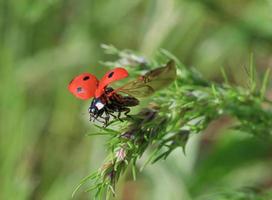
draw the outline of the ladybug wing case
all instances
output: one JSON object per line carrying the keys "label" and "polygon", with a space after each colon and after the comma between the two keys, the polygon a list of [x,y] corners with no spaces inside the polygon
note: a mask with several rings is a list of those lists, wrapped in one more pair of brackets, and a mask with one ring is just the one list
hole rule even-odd
{"label": "ladybug wing case", "polygon": [[116,81],[127,77],[128,75],[128,73],[126,69],[120,67],[109,71],[103,76],[99,83],[99,85],[97,89],[96,88],[95,96],[96,98],[100,97],[103,93],[104,92],[104,88],[108,85]]}
{"label": "ladybug wing case", "polygon": [[75,96],[80,99],[85,100],[94,97],[95,93],[96,90],[99,82],[95,76],[89,73],[84,73],[77,76],[72,80],[68,86],[68,90]]}

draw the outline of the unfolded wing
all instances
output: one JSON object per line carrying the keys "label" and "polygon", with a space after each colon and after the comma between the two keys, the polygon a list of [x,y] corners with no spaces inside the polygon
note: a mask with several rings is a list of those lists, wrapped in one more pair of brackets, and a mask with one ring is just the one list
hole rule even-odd
{"label": "unfolded wing", "polygon": [[176,76],[176,71],[175,62],[171,59],[166,65],[166,66],[155,69],[148,72],[144,75],[139,77],[136,80],[132,81],[117,89],[114,91],[121,92],[137,97],[146,97],[153,94],[154,92],[167,86],[175,80]]}

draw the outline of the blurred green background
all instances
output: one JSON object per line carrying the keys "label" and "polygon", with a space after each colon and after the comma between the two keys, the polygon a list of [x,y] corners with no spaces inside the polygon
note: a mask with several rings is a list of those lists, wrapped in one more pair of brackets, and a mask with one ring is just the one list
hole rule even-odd
{"label": "blurred green background", "polygon": [[[220,68],[224,66],[233,84],[243,85],[248,77],[243,66],[248,65],[249,54],[253,52],[259,75],[263,74],[266,68],[272,67],[272,0],[135,0],[131,1],[125,0],[35,0],[0,0],[0,131],[0,200],[42,199],[49,200],[61,200],[71,199],[71,193],[82,178],[97,169],[102,163],[106,155],[105,137],[87,137],[86,133],[94,131],[93,127],[88,121],[87,109],[89,102],[83,102],[76,99],[67,91],[67,84],[75,75],[84,71],[95,73],[100,77],[107,69],[98,63],[107,59],[100,47],[101,43],[112,44],[121,49],[134,49],[149,58],[161,47],[173,52],[186,66],[194,66],[210,80],[221,81]],[[272,144],[226,129],[232,124],[232,120],[226,117],[213,123],[205,133],[192,137],[187,146],[187,156],[183,155],[181,150],[175,151],[168,160],[147,167],[143,172],[138,174],[138,180],[134,183],[128,173],[119,183],[117,198],[123,200],[136,200],[140,199],[153,200],[228,199],[256,199],[254,193],[249,188],[255,188],[254,191],[263,192],[272,190]],[[93,199],[90,193],[78,192],[74,199]]]}

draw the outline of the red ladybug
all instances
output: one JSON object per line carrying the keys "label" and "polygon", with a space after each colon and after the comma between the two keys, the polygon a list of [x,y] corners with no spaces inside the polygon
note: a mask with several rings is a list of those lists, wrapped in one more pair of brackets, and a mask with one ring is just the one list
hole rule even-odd
{"label": "red ladybug", "polygon": [[[115,118],[117,118],[122,121],[120,118],[122,111],[127,117],[130,110],[130,108],[139,104],[139,100],[134,97],[145,97],[153,94],[156,90],[168,85],[175,79],[176,75],[176,70],[174,60],[170,60],[166,65],[166,66],[155,69],[148,72],[144,75],[137,78],[136,80],[129,82],[123,86],[116,89],[115,90],[111,87],[109,87],[110,84],[116,81],[126,78],[128,74],[127,70],[119,67],[109,71],[102,77],[100,81],[93,75],[89,73],[84,73],[79,75],[72,80],[68,86],[69,91],[75,96],[80,99],[86,100],[92,98],[93,99],[89,107],[90,121],[93,120],[93,121],[97,120],[103,123],[107,126],[111,115]],[[124,93],[127,95],[122,95],[119,93]],[[117,116],[115,115],[117,112]]]}

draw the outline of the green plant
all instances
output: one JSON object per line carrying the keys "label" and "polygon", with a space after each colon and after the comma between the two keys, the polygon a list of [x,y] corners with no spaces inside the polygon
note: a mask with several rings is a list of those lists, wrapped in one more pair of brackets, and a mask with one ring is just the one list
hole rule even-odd
{"label": "green plant", "polygon": [[88,180],[93,180],[93,186],[89,190],[96,190],[96,198],[102,198],[106,194],[108,198],[111,193],[115,194],[115,185],[124,171],[131,167],[134,179],[136,179],[136,162],[148,149],[151,151],[150,156],[140,170],[142,170],[146,164],[156,162],[162,159],[166,159],[171,152],[177,148],[181,147],[185,151],[185,147],[190,135],[201,133],[214,120],[226,115],[235,119],[236,121],[232,128],[250,134],[259,138],[271,139],[272,114],[271,109],[272,102],[265,97],[266,87],[269,80],[269,70],[266,72],[261,85],[257,85],[255,79],[256,74],[252,62],[249,67],[249,84],[248,88],[244,88],[230,85],[225,72],[222,68],[222,75],[225,80],[224,84],[212,83],[206,80],[195,70],[184,66],[180,63],[178,59],[165,50],[161,50],[159,54],[150,62],[128,50],[120,51],[112,46],[103,45],[107,53],[116,55],[120,58],[114,62],[104,62],[107,66],[124,65],[129,66],[132,73],[136,74],[141,71],[165,64],[168,60],[173,59],[176,63],[178,76],[175,82],[165,90],[158,91],[149,101],[149,105],[144,108],[131,119],[127,117],[126,122],[113,121],[109,128],[101,128],[101,135],[108,135],[109,138],[107,146],[109,150],[109,155],[103,166],[96,172],[85,178],[80,184],[79,187]]}

